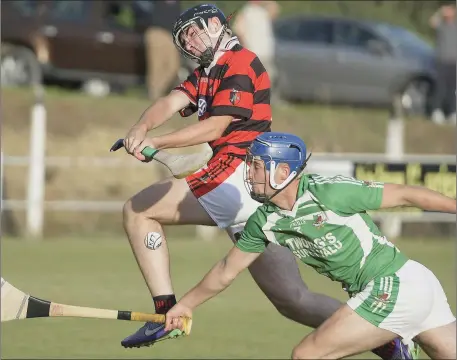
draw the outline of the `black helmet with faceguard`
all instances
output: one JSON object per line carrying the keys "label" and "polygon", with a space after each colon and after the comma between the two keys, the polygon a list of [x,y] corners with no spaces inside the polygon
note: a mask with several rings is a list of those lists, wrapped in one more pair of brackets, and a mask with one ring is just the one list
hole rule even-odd
{"label": "black helmet with faceguard", "polygon": [[[186,57],[198,63],[204,67],[208,67],[213,60],[214,56],[227,29],[227,20],[223,12],[217,6],[210,4],[201,4],[185,11],[180,15],[175,24],[172,33],[174,43],[182,54]],[[213,34],[208,30],[209,18],[217,17],[222,25],[218,32]],[[195,40],[198,40],[198,46],[188,44],[191,42],[195,44]]]}

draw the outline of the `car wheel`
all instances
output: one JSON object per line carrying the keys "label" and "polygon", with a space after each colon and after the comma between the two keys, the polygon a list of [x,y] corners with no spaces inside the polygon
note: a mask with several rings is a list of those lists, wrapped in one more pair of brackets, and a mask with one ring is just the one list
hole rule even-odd
{"label": "car wheel", "polygon": [[36,82],[41,82],[41,68],[34,53],[30,50],[26,48],[13,46],[2,46],[0,67],[1,71],[1,83],[2,87],[28,86]]}
{"label": "car wheel", "polygon": [[401,101],[404,111],[409,115],[426,115],[428,111],[428,107],[431,89],[431,83],[427,79],[412,79],[405,87],[401,95]]}

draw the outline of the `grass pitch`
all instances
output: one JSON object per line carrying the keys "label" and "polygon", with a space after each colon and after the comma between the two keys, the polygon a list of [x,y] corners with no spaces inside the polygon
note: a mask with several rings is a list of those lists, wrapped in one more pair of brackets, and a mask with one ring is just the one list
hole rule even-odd
{"label": "grass pitch", "polygon": [[[120,341],[139,327],[140,323],[106,320],[65,318],[59,319],[35,319],[4,323],[1,327],[2,358],[92,359],[97,358],[220,358],[286,359],[290,357],[291,349],[310,329],[294,323],[280,316],[251,279],[249,273],[245,271],[224,293],[205,304],[195,312],[193,332],[190,337],[162,342],[150,348],[134,349],[125,349],[120,346]],[[81,238],[49,240],[39,244],[27,243],[21,240],[2,238],[2,276],[20,289],[41,298],[76,305],[152,312],[153,308],[151,299],[126,241],[120,238]],[[190,240],[170,238],[169,243],[172,260],[172,273],[176,292],[179,297],[199,280],[206,272],[231,246],[227,239],[222,238],[210,243]],[[455,259],[454,240],[412,239],[398,241],[397,245],[409,256],[429,267],[441,281],[454,313],[456,308]],[[315,273],[309,268],[301,266],[303,277],[311,289],[345,300],[346,295],[337,284]],[[377,358],[368,352],[355,358]]]}

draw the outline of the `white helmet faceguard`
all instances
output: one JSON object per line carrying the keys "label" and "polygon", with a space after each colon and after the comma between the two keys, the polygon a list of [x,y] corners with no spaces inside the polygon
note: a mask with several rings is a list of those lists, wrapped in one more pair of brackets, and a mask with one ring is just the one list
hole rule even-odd
{"label": "white helmet faceguard", "polygon": [[[175,23],[172,33],[174,43],[183,56],[196,62],[204,67],[208,67],[214,59],[215,54],[218,49],[224,35],[228,30],[228,20],[220,9],[214,5],[210,4],[202,4],[191,8],[182,13]],[[217,18],[221,24],[221,28],[215,33],[211,33],[208,28],[210,19]],[[198,44],[197,49],[194,44]],[[197,41],[196,37],[200,38]]]}
{"label": "white helmet faceguard", "polygon": [[[174,35],[174,42],[177,47],[183,56],[196,62],[206,67],[211,63],[214,58],[216,50],[217,50],[216,45],[224,30],[223,25],[216,33],[212,34],[209,30],[207,25],[204,19],[200,17],[195,17],[180,26],[180,28]],[[199,38],[201,43],[199,48],[191,47],[193,48],[188,50],[189,44],[195,36]]]}
{"label": "white helmet faceguard", "polygon": [[[248,151],[245,158],[244,173],[244,182],[246,189],[253,199],[259,202],[263,203],[267,201],[271,198],[266,195],[266,186],[268,181],[270,186],[277,191],[273,196],[278,192],[283,189],[293,181],[297,176],[297,172],[293,171],[289,174],[288,178],[284,180],[281,184],[277,184],[275,179],[275,175],[277,168],[277,163],[269,156],[254,156]],[[254,160],[261,160],[264,164],[265,178],[265,182],[253,181],[249,176],[249,170],[252,165]],[[263,193],[258,194],[253,191],[253,185],[257,185],[264,185]],[[268,170],[269,174],[266,174]]]}

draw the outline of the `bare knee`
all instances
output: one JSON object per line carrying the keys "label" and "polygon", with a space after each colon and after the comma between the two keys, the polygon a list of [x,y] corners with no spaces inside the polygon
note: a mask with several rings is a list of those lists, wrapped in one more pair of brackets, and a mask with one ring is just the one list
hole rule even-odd
{"label": "bare knee", "polygon": [[135,216],[133,209],[132,199],[128,199],[124,204],[123,209],[122,215],[123,213],[123,222],[124,226],[127,226],[134,220]]}
{"label": "bare knee", "polygon": [[306,353],[306,349],[304,349],[300,347],[295,347],[292,352],[291,359],[295,360],[302,359],[307,359],[310,357],[307,357]]}
{"label": "bare knee", "polygon": [[296,359],[321,359],[324,357],[319,352],[312,339],[312,335],[310,335],[301,343],[295,347],[294,348],[292,352],[291,358],[295,360]]}
{"label": "bare knee", "polygon": [[135,211],[135,196],[126,201],[123,207],[123,222],[124,228],[127,232],[135,228],[140,222],[147,220],[151,220],[151,217],[143,212]]}

